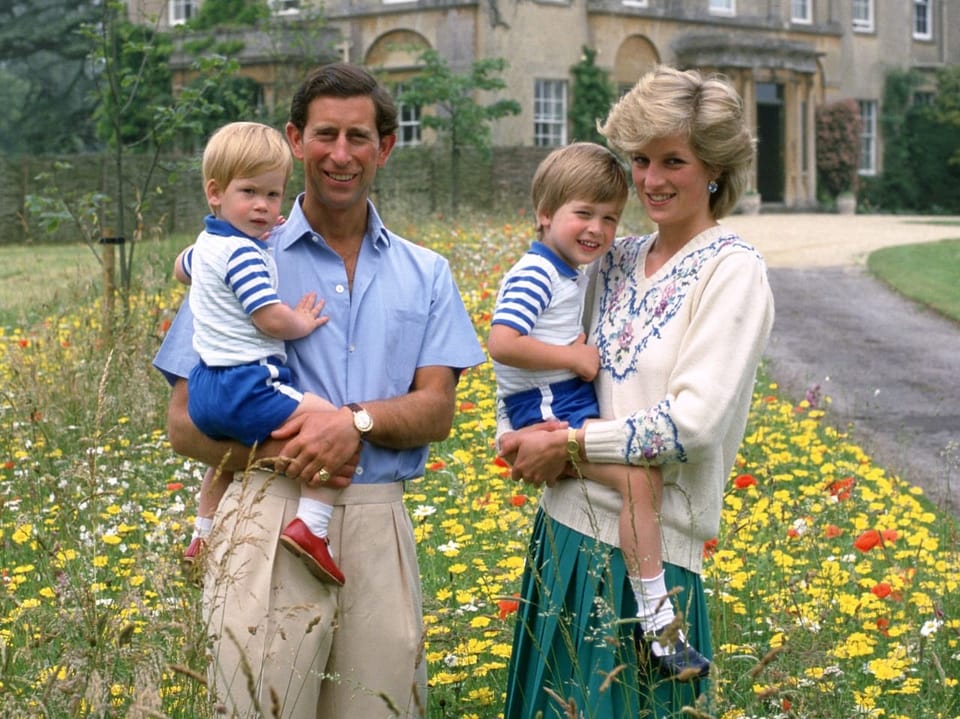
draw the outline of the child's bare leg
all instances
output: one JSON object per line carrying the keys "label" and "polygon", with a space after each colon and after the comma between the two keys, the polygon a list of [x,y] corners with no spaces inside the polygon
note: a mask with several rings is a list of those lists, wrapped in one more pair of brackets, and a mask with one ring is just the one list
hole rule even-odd
{"label": "child's bare leg", "polygon": [[214,516],[222,498],[233,479],[233,473],[212,466],[207,468],[202,481],[198,499],[198,507],[194,530],[194,538],[207,539],[212,529]]}
{"label": "child's bare leg", "polygon": [[[638,607],[637,615],[644,632],[658,634],[675,619],[673,606],[668,597],[663,572],[659,513],[662,493],[662,474],[658,468],[603,464],[584,468],[584,476],[617,490],[624,500],[619,519],[619,538],[630,581],[634,591]],[[655,643],[654,650],[666,650]]]}
{"label": "child's bare leg", "polygon": [[[317,537],[323,538],[327,536],[330,518],[332,517],[333,501],[336,495],[336,490],[324,487],[310,487],[302,484],[300,490],[301,495],[297,515]],[[302,401],[291,417],[295,417],[304,413],[337,410],[335,406],[320,396],[310,393],[305,393]]]}
{"label": "child's bare leg", "polygon": [[[333,502],[338,491],[327,487],[311,487],[301,484],[300,495],[296,517],[282,532],[280,540],[283,545],[301,558],[312,573],[323,581],[332,582],[340,585],[344,584],[345,578],[329,552],[328,530],[333,511]],[[291,417],[308,412],[328,411],[338,409],[330,403],[317,395],[306,393],[298,408]]]}

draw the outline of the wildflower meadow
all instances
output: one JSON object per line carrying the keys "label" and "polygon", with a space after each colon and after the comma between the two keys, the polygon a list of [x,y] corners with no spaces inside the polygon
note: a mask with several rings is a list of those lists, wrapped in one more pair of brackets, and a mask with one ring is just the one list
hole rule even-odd
{"label": "wildflower meadow", "polygon": [[[200,590],[179,572],[179,558],[188,539],[203,466],[173,454],[164,436],[167,386],[149,363],[183,295],[167,271],[177,248],[172,245],[153,259],[157,268],[117,311],[116,330],[105,340],[101,299],[91,291],[36,311],[0,331],[0,717],[213,717],[205,685],[204,633],[199,614]],[[933,509],[922,493],[881,468],[846,433],[829,422],[829,398],[786,397],[761,369],[745,439],[726,490],[722,531],[704,547],[716,658],[707,697],[687,715],[720,719],[930,719],[960,716],[960,561],[956,522]],[[449,439],[433,447],[424,478],[408,487],[407,500],[419,545],[425,604],[425,649],[430,673],[429,718],[492,719],[500,716],[526,546],[538,500],[535,490],[513,483],[494,450],[494,381],[490,363],[467,371],[460,383],[455,427]],[[430,224],[397,230],[449,257],[480,338],[484,340],[500,276],[532,240],[532,224],[519,217],[514,223]]]}

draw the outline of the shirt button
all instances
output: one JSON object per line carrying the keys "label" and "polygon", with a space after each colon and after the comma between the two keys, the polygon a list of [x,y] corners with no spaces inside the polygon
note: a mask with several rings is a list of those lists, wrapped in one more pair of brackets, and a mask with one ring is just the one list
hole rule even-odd
{"label": "shirt button", "polygon": [[358,466],[355,473],[359,476],[363,474],[364,471],[362,466]]}
{"label": "shirt button", "polygon": [[353,352],[355,351],[355,345],[352,344],[348,346],[348,351],[352,353]]}
{"label": "shirt button", "polygon": [[346,289],[344,285],[340,284],[336,285],[335,290],[338,293],[343,293]]}

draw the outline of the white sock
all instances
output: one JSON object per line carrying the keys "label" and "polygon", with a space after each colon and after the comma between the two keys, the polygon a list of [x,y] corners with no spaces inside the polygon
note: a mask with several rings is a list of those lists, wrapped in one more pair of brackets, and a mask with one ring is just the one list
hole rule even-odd
{"label": "white sock", "polygon": [[206,538],[210,535],[213,525],[213,518],[201,517],[197,516],[195,520],[193,537]]}
{"label": "white sock", "polygon": [[629,577],[637,602],[637,616],[645,633],[658,633],[673,621],[675,615],[672,603],[667,596],[667,591],[664,572],[662,570],[657,576],[649,578]]}
{"label": "white sock", "polygon": [[298,506],[297,515],[314,535],[323,538],[327,536],[329,523],[333,512],[333,506],[326,503],[308,498],[301,497]]}

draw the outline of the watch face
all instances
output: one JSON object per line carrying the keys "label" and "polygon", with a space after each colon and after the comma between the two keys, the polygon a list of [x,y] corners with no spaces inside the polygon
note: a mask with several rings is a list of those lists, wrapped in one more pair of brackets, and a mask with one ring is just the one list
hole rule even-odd
{"label": "watch face", "polygon": [[356,427],[361,433],[365,433],[371,430],[373,425],[372,418],[366,410],[359,410],[354,413],[354,423]]}

